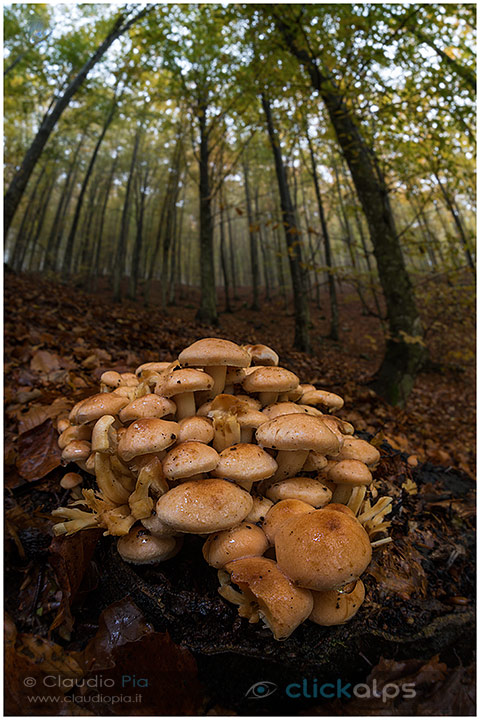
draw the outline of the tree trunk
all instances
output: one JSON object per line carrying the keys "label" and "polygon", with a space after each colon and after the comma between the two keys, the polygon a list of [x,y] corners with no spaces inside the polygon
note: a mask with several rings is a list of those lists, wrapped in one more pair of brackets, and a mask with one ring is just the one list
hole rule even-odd
{"label": "tree trunk", "polygon": [[142,125],[139,125],[136,132],[132,154],[123,207],[120,231],[120,235],[118,241],[117,249],[113,271],[113,296],[115,301],[120,301],[122,297],[122,281],[125,270],[125,266],[129,225],[129,212],[133,178],[142,129]]}
{"label": "tree trunk", "polygon": [[169,270],[168,266],[171,246],[174,244],[176,224],[176,217],[178,197],[180,188],[179,183],[180,177],[182,150],[182,140],[179,135],[176,146],[176,150],[168,180],[167,189],[168,197],[165,220],[165,225],[163,235],[162,252],[161,275],[160,290],[161,288],[161,306],[164,311],[166,310],[168,295]]}
{"label": "tree trunk", "polygon": [[267,123],[268,133],[272,151],[274,156],[283,222],[292,282],[295,319],[295,325],[294,348],[304,352],[311,352],[309,333],[309,311],[308,300],[305,287],[305,275],[301,265],[302,261],[302,253],[301,236],[296,225],[294,211],[286,178],[285,168],[281,153],[279,139],[273,121],[270,104],[264,93],[261,93],[261,100]]}
{"label": "tree trunk", "polygon": [[475,277],[476,277],[476,273],[475,264],[468,244],[468,240],[461,219],[452,199],[443,183],[441,181],[437,173],[433,172],[436,179],[445,202],[447,208],[452,216],[455,225],[457,229],[460,240],[463,247],[467,262]]}
{"label": "tree trunk", "polygon": [[[42,231],[49,203],[49,199],[57,178],[57,172],[53,171],[50,182],[47,182],[41,197],[37,213],[38,215],[38,220],[31,248],[30,257],[28,264],[29,272],[34,270],[33,262],[36,250]],[[40,260],[37,264],[37,270],[39,270],[41,265],[41,257]]]}
{"label": "tree trunk", "polygon": [[200,177],[199,181],[200,221],[200,265],[201,297],[200,306],[196,314],[196,319],[199,323],[209,325],[216,325],[218,321],[216,302],[215,276],[213,242],[213,225],[212,220],[209,157],[210,156],[209,139],[207,128],[206,106],[200,105],[199,110],[199,127],[200,137],[199,160],[199,171]]}
{"label": "tree trunk", "polygon": [[307,131],[307,136],[315,193],[317,201],[318,210],[324,243],[325,257],[325,262],[327,269],[331,320],[330,327],[329,337],[335,341],[339,339],[339,328],[338,307],[333,264],[330,239],[322,198],[320,191],[315,155],[310,137]]}
{"label": "tree trunk", "polygon": [[252,297],[251,310],[256,311],[260,311],[259,298],[259,264],[258,255],[257,232],[253,217],[249,184],[249,169],[246,160],[243,164],[244,183],[249,239],[250,261],[252,285]]}
{"label": "tree trunk", "polygon": [[25,254],[27,221],[29,221],[33,211],[36,195],[40,184],[46,169],[46,165],[44,165],[39,174],[30,197],[29,198],[20,226],[14,246],[10,263],[15,272],[19,272],[21,268],[22,260]]}
{"label": "tree trunk", "polygon": [[124,13],[119,16],[105,39],[95,52],[84,65],[55,104],[52,110],[45,115],[35,137],[30,146],[19,169],[11,182],[4,199],[4,232],[6,236],[14,216],[35,166],[51,134],[64,111],[68,106],[72,98],[82,85],[90,71],[103,56],[115,40],[128,30],[138,20],[152,10],[153,6],[150,4],[125,23],[126,17]]}
{"label": "tree trunk", "polygon": [[414,385],[415,378],[427,355],[423,340],[423,328],[414,299],[413,290],[403,257],[390,204],[387,186],[372,149],[367,146],[361,134],[356,120],[333,79],[320,69],[319,61],[297,45],[295,37],[290,27],[280,17],[275,17],[276,25],[290,51],[307,70],[313,86],[319,93],[325,105],[345,158],[348,164],[357,193],[367,220],[377,262],[379,276],[386,302],[389,330],[384,357],[373,386],[392,404],[403,405]]}
{"label": "tree trunk", "polygon": [[230,211],[228,208],[227,216],[228,228],[229,244],[230,268],[232,281],[233,293],[233,300],[237,302],[239,298],[237,288],[236,262],[235,261],[235,247],[233,235],[232,222]]}
{"label": "tree trunk", "polygon": [[271,300],[271,289],[270,266],[267,249],[268,251],[267,244],[265,240],[265,227],[262,232],[262,226],[259,207],[259,189],[257,185],[255,192],[255,198],[254,202],[255,210],[255,218],[258,229],[258,235],[260,248],[263,260],[263,266],[265,282],[265,298],[269,303]]}
{"label": "tree trunk", "polygon": [[100,213],[99,225],[96,233],[95,242],[92,251],[89,273],[88,286],[91,291],[95,290],[97,281],[100,264],[100,256],[102,245],[105,220],[107,206],[118,160],[118,154],[113,160],[110,172],[107,181],[102,205]]}
{"label": "tree trunk", "polygon": [[224,206],[223,192],[221,192],[219,205],[220,215],[219,229],[220,237],[220,255],[223,278],[224,282],[225,300],[225,312],[230,313],[232,312],[230,297],[230,287],[226,252],[225,231]]}

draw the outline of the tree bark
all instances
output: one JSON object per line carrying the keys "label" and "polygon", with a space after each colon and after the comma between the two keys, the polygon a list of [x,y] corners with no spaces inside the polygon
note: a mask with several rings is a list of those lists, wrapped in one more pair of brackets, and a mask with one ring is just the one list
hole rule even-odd
{"label": "tree bark", "polygon": [[232,311],[230,297],[230,286],[226,251],[225,232],[224,204],[223,199],[223,192],[221,192],[219,206],[220,218],[219,223],[220,245],[220,258],[224,283],[225,299],[225,313],[231,313]]}
{"label": "tree bark", "polygon": [[274,124],[270,104],[264,93],[261,93],[261,100],[266,119],[269,138],[274,158],[280,199],[282,218],[285,233],[293,292],[295,323],[294,348],[304,352],[311,352],[309,332],[309,311],[308,300],[305,285],[305,276],[302,266],[302,246],[300,232],[296,226],[295,215],[286,178],[285,168],[281,152],[279,139]]}
{"label": "tree bark", "polygon": [[55,104],[52,110],[45,115],[19,169],[11,182],[4,199],[4,232],[6,236],[14,216],[35,166],[51,134],[64,111],[68,106],[72,98],[82,85],[90,71],[103,56],[115,40],[128,30],[132,25],[151,10],[153,6],[150,5],[139,11],[136,15],[126,22],[126,15],[122,14],[118,17],[108,35],[95,52],[84,65]]}
{"label": "tree bark", "polygon": [[40,184],[46,169],[46,165],[44,165],[39,174],[27,203],[14,246],[10,263],[15,272],[19,272],[21,268],[22,260],[27,242],[26,237],[27,221],[29,221],[34,207],[36,195]]}
{"label": "tree bark", "polygon": [[254,222],[251,201],[251,197],[249,183],[249,168],[246,159],[243,164],[244,184],[247,215],[249,242],[252,291],[252,297],[251,310],[256,311],[260,311],[259,298],[259,265],[258,254],[257,233]]}
{"label": "tree bark", "polygon": [[435,171],[434,175],[440,189],[445,202],[445,204],[452,217],[460,239],[460,241],[463,247],[467,262],[475,277],[476,277],[476,273],[475,264],[468,244],[468,240],[461,219],[452,199],[443,183],[441,181],[437,173]]}
{"label": "tree bark", "polygon": [[294,34],[288,24],[276,15],[274,21],[289,50],[306,69],[310,77],[312,85],[319,93],[325,105],[331,122],[347,163],[368,224],[386,303],[389,329],[384,357],[373,384],[376,390],[394,405],[404,405],[413,387],[416,375],[425,361],[427,354],[423,341],[423,329],[414,298],[412,285],[406,269],[396,229],[386,184],[373,151],[366,143],[361,134],[355,117],[334,80],[321,68],[320,61],[298,45]]}

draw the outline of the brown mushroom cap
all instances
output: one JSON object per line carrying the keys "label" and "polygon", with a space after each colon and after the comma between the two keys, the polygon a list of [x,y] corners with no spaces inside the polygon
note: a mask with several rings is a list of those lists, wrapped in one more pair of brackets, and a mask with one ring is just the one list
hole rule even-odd
{"label": "brown mushroom cap", "polygon": [[231,366],[232,367],[247,367],[250,363],[250,357],[241,347],[230,341],[217,338],[205,338],[195,342],[183,350],[180,354],[178,359],[181,365],[185,367]]}
{"label": "brown mushroom cap", "polygon": [[312,590],[313,602],[313,609],[309,617],[310,620],[317,624],[324,626],[330,626],[343,624],[349,621],[357,613],[365,598],[365,588],[363,582],[359,578],[352,592],[348,593],[340,593],[335,590],[330,590],[318,592]]}
{"label": "brown mushroom cap", "polygon": [[176,406],[174,402],[166,398],[153,393],[149,393],[132,401],[121,410],[119,414],[119,418],[122,423],[127,423],[138,419],[147,417],[152,418],[161,418],[167,415],[174,415],[176,411]]}
{"label": "brown mushroom cap", "polygon": [[58,439],[58,445],[60,449],[64,449],[69,443],[75,440],[86,440],[90,441],[92,434],[92,428],[85,426],[73,425],[69,425],[60,435]]}
{"label": "brown mushroom cap", "polygon": [[165,377],[159,389],[165,397],[171,397],[180,394],[191,392],[201,391],[210,389],[213,385],[213,379],[205,372],[191,368],[182,368],[172,372]]}
{"label": "brown mushroom cap", "polygon": [[159,361],[157,362],[148,362],[141,365],[136,368],[135,374],[138,376],[143,376],[153,372],[162,374],[161,373],[171,367],[172,363],[169,361]]}
{"label": "brown mushroom cap", "polygon": [[247,521],[255,523],[264,521],[266,515],[270,509],[273,505],[271,500],[260,495],[252,495],[253,504],[251,510],[245,519]]}
{"label": "brown mushroom cap", "polygon": [[225,567],[227,563],[237,559],[254,556],[262,556],[267,549],[269,544],[267,539],[262,529],[252,523],[247,522],[243,522],[235,528],[211,534],[203,546],[203,555],[206,561],[209,565],[218,569]]}
{"label": "brown mushroom cap", "polygon": [[300,477],[294,477],[276,482],[267,489],[266,494],[274,503],[278,502],[282,500],[293,499],[302,501],[316,508],[322,507],[328,504],[332,497],[331,491],[320,481],[314,478]]}
{"label": "brown mushroom cap", "polygon": [[[260,617],[265,620],[277,640],[286,639],[311,613],[313,606],[312,594],[307,590],[296,587],[281,571],[274,561],[263,557],[251,557],[232,561],[226,565],[226,570],[231,576],[231,581],[236,584],[245,595],[245,606],[252,602],[256,603]],[[239,613],[245,617],[251,616],[252,611],[246,608],[246,613],[241,606]]]}
{"label": "brown mushroom cap", "polygon": [[123,460],[128,462],[137,455],[141,455],[160,452],[172,445],[177,440],[178,428],[178,423],[155,418],[142,418],[133,422],[120,437],[118,444],[118,453]]}
{"label": "brown mushroom cap", "polygon": [[373,445],[359,438],[347,436],[344,440],[341,451],[333,458],[338,461],[347,460],[358,460],[371,467],[376,465],[380,459],[380,453]]}
{"label": "brown mushroom cap", "polygon": [[343,398],[333,393],[327,391],[315,389],[304,392],[301,398],[302,404],[311,405],[322,405],[330,409],[334,410],[342,408],[344,404]]}
{"label": "brown mushroom cap", "polygon": [[278,366],[279,360],[278,354],[271,348],[263,344],[258,344],[254,345],[249,344],[241,346],[250,355],[252,364],[254,365],[273,366]]}
{"label": "brown mushroom cap", "polygon": [[341,512],[351,517],[355,518],[355,514],[347,505],[336,503],[330,503],[324,508],[330,510],[334,510],[338,512]]}
{"label": "brown mushroom cap", "polygon": [[177,440],[177,442],[195,441],[208,444],[213,440],[214,434],[214,430],[211,421],[205,417],[193,416],[182,419],[178,422],[179,430]]}
{"label": "brown mushroom cap", "polygon": [[77,473],[70,472],[65,474],[62,478],[60,482],[60,486],[64,489],[71,489],[78,486],[82,484],[83,480],[82,476]]}
{"label": "brown mushroom cap", "polygon": [[279,402],[271,404],[262,409],[262,413],[266,415],[268,419],[273,419],[278,416],[290,414],[297,414],[301,413],[316,416],[322,416],[321,412],[315,408],[307,405],[301,405],[289,401],[285,402]]}
{"label": "brown mushroom cap", "polygon": [[270,392],[281,393],[289,391],[295,388],[299,384],[299,380],[298,376],[284,368],[274,366],[266,367],[261,366],[256,368],[250,373],[246,377],[242,384],[243,388],[248,392],[259,393],[268,393]]}
{"label": "brown mushroom cap", "polygon": [[298,585],[314,590],[323,590],[338,589],[345,584],[357,579],[364,571],[371,560],[372,552],[370,541],[366,532],[358,521],[346,514],[330,509],[326,508],[292,518],[286,521],[276,534],[275,543],[277,561],[282,571]]}
{"label": "brown mushroom cap", "polygon": [[149,531],[142,526],[134,526],[127,535],[120,537],[117,542],[117,550],[124,561],[134,564],[152,564],[164,561],[176,555],[180,547],[178,540],[171,536],[160,537],[152,535]]}
{"label": "brown mushroom cap", "polygon": [[364,485],[370,485],[372,482],[372,475],[366,464],[358,460],[341,460],[330,468],[327,475],[328,480],[337,484],[353,486]]}
{"label": "brown mushroom cap", "polygon": [[315,507],[301,500],[295,499],[286,499],[276,503],[268,511],[262,525],[264,531],[270,543],[274,545],[276,533],[285,524],[285,522],[295,516],[313,512]]}
{"label": "brown mushroom cap", "polygon": [[75,462],[87,460],[91,452],[91,442],[84,440],[73,440],[63,449],[61,457],[64,462]]}
{"label": "brown mushroom cap", "polygon": [[310,451],[304,464],[302,470],[304,472],[318,472],[322,470],[327,467],[328,463],[326,457],[322,454],[312,450]]}
{"label": "brown mushroom cap", "polygon": [[325,425],[320,418],[302,414],[291,414],[279,416],[261,425],[256,432],[256,438],[259,445],[263,447],[269,447],[274,449],[291,451],[300,450],[315,450],[321,453],[332,453],[338,450],[339,445],[338,440],[335,436]]}
{"label": "brown mushroom cap", "polygon": [[163,470],[165,474],[169,479],[174,480],[191,477],[198,474],[207,473],[215,469],[219,461],[219,456],[215,449],[203,443],[195,441],[187,441],[177,445],[169,451],[163,461]]}
{"label": "brown mushroom cap", "polygon": [[214,478],[208,478],[202,480],[188,481],[173,488],[158,500],[156,510],[158,518],[174,529],[184,533],[210,533],[231,528],[242,522],[251,510],[253,503],[251,496],[237,485],[222,479]]}
{"label": "brown mushroom cap", "polygon": [[277,463],[269,454],[256,445],[245,443],[240,443],[229,447],[223,450],[220,454],[218,464],[212,473],[214,476],[223,478],[237,482],[257,482],[270,477],[274,474],[277,468]]}
{"label": "brown mushroom cap", "polygon": [[82,401],[74,406],[69,416],[70,421],[74,424],[81,425],[97,420],[104,415],[118,415],[119,411],[129,403],[128,397],[122,397],[113,393],[98,393]]}

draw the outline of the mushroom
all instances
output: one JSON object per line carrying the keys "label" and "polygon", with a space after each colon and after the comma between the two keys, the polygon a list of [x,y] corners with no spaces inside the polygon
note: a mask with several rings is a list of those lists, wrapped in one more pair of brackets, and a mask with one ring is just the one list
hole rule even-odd
{"label": "mushroom", "polygon": [[326,468],[328,464],[326,457],[322,454],[313,450],[309,452],[309,453],[305,462],[303,466],[302,471],[307,472],[318,472]]}
{"label": "mushroom", "polygon": [[262,344],[250,345],[252,344],[246,344],[241,347],[250,355],[252,365],[273,366],[278,366],[279,362],[279,356],[273,349],[266,345]]}
{"label": "mushroom", "polygon": [[268,547],[268,541],[263,530],[253,523],[244,522],[237,526],[237,527],[210,535],[204,545],[202,550],[204,558],[209,565],[218,569],[224,568],[227,563],[234,560],[247,557],[258,556],[262,556]]}
{"label": "mushroom", "polygon": [[223,478],[234,481],[246,490],[250,491],[253,483],[263,480],[272,476],[275,472],[277,468],[277,463],[272,457],[258,446],[253,444],[242,443],[240,444],[232,445],[221,452],[218,459],[218,463],[212,471],[212,476]]}
{"label": "mushroom", "polygon": [[276,458],[278,469],[273,480],[278,480],[297,475],[302,468],[307,458],[309,451],[314,450],[322,454],[338,452],[339,443],[337,438],[324,424],[321,418],[300,414],[292,414],[279,416],[261,425],[256,432],[256,438],[259,445],[263,447],[268,447],[279,451]]}
{"label": "mushroom", "polygon": [[302,404],[309,405],[322,405],[330,410],[337,410],[343,407],[344,401],[341,397],[333,393],[327,391],[315,389],[316,390],[309,390],[301,395],[301,400]]}
{"label": "mushroom", "polygon": [[214,397],[224,391],[227,367],[248,367],[250,363],[250,357],[247,352],[232,342],[217,338],[204,338],[185,348],[180,354],[178,360],[183,367],[203,367],[214,380],[210,393],[210,397]]}
{"label": "mushroom", "polygon": [[355,518],[332,509],[325,508],[291,518],[282,525],[275,536],[275,550],[279,567],[291,580],[300,586],[319,591],[337,589],[359,578],[371,561],[372,549],[368,535],[360,523]]}
{"label": "mushroom", "polygon": [[357,613],[365,598],[365,588],[363,582],[359,578],[351,592],[339,592],[336,590],[316,591],[312,591],[313,601],[313,609],[308,619],[317,624],[324,626],[330,626],[343,624],[349,621]]}
{"label": "mushroom", "polygon": [[87,460],[91,452],[91,442],[84,440],[73,440],[63,449],[61,457],[64,463],[84,461]]}
{"label": "mushroom", "polygon": [[332,458],[337,461],[348,460],[359,460],[369,467],[375,468],[380,459],[380,453],[373,445],[359,438],[353,437],[345,437],[342,448],[337,455],[332,455]]}
{"label": "mushroom", "polygon": [[[245,557],[228,563],[220,576],[221,586],[218,591],[222,597],[239,605],[238,613],[241,617],[248,618],[251,624],[262,619],[270,629],[277,640],[285,640],[309,616],[313,608],[312,594],[307,590],[296,587],[281,571],[274,561],[263,557]],[[240,592],[234,591],[230,583],[239,586]]]}
{"label": "mushroom", "polygon": [[172,369],[175,364],[170,361],[159,361],[157,362],[148,362],[141,365],[136,368],[135,373],[138,377],[139,375],[142,380],[149,377],[152,373],[161,374]]}
{"label": "mushroom", "polygon": [[209,419],[197,416],[193,416],[191,417],[184,418],[178,422],[179,428],[177,439],[177,443],[180,443],[188,441],[195,441],[208,444],[214,439],[214,431],[212,423]]}
{"label": "mushroom", "polygon": [[332,499],[337,503],[347,504],[352,494],[352,488],[360,486],[367,486],[371,484],[373,479],[371,473],[366,464],[358,460],[342,460],[331,467],[327,474],[328,480],[336,484],[336,489]]}
{"label": "mushroom", "polygon": [[282,500],[273,505],[268,511],[262,524],[265,533],[270,543],[274,545],[276,534],[286,521],[297,515],[313,512],[315,507],[301,500],[293,499]]}
{"label": "mushroom", "polygon": [[131,424],[121,436],[118,443],[118,453],[121,459],[127,462],[136,456],[151,453],[158,453],[163,451],[175,442],[177,438],[178,428],[178,423],[155,418],[141,418]]}
{"label": "mushroom", "polygon": [[180,549],[181,545],[178,539],[171,536],[163,537],[159,537],[151,534],[147,529],[142,526],[134,526],[127,535],[120,537],[117,543],[117,550],[124,561],[134,564],[153,564],[165,561],[176,555]]}
{"label": "mushroom", "polygon": [[277,482],[270,486],[266,492],[267,496],[275,503],[282,500],[291,499],[295,499],[300,500],[309,504],[316,508],[321,508],[328,504],[332,498],[332,492],[320,481],[312,478],[302,477],[293,477]]}
{"label": "mushroom", "polygon": [[177,481],[187,479],[199,479],[205,476],[204,474],[214,470],[219,462],[219,456],[215,449],[203,443],[194,441],[186,441],[175,446],[168,452],[163,461],[163,470],[166,476],[170,480]]}
{"label": "mushroom", "polygon": [[245,520],[254,523],[263,522],[267,513],[273,505],[271,500],[260,495],[253,495],[252,497],[253,503],[252,508],[248,515],[246,516]]}
{"label": "mushroom", "polygon": [[105,415],[96,422],[91,435],[92,439],[92,451],[112,454],[117,451],[118,441],[118,436],[117,431],[114,425],[116,421],[114,416],[110,415]]}
{"label": "mushroom", "polygon": [[210,478],[196,481],[188,481],[171,489],[157,501],[156,512],[159,519],[174,530],[186,533],[195,533],[204,534],[232,528],[244,520],[252,508],[253,502],[251,496],[241,488],[234,484],[218,478]]}
{"label": "mushroom", "polygon": [[152,489],[157,498],[169,491],[169,487],[164,475],[161,462],[158,457],[154,457],[144,464],[139,473],[134,492],[130,496],[128,500],[132,516],[137,520],[145,519],[151,516],[154,505],[153,499],[148,492]]}
{"label": "mushroom", "polygon": [[263,367],[261,366],[254,369],[245,379],[242,384],[244,390],[250,393],[258,393],[260,402],[263,406],[275,403],[277,398],[280,393],[284,393],[294,389],[299,383],[299,378],[293,373],[281,367]]}
{"label": "mushroom", "polygon": [[278,416],[282,415],[303,413],[315,416],[322,416],[322,413],[315,408],[307,405],[299,405],[293,402],[286,401],[288,402],[278,402],[268,405],[262,409],[262,413],[266,415],[268,419],[273,419]]}
{"label": "mushroom", "polygon": [[92,429],[86,426],[75,426],[69,425],[60,435],[58,439],[58,446],[62,451],[71,441],[91,441]]}
{"label": "mushroom", "polygon": [[[204,407],[208,414],[213,420],[214,433],[213,446],[219,452],[228,447],[241,441],[241,429],[237,414],[238,411],[244,404],[232,395],[222,393],[216,396],[212,402],[208,404],[208,408]],[[246,406],[244,410],[249,410]]]}
{"label": "mushroom", "polygon": [[227,369],[225,380],[225,386],[222,392],[229,394],[234,394],[234,385],[240,385],[246,377],[246,369],[242,367],[232,367]]}
{"label": "mushroom", "polygon": [[69,472],[64,475],[60,481],[60,486],[64,489],[72,489],[81,485],[83,481],[82,476],[77,473]]}
{"label": "mushroom", "polygon": [[177,536],[181,536],[181,533],[175,531],[168,525],[159,519],[154,509],[152,513],[149,517],[141,519],[141,524],[153,535],[158,537]]}
{"label": "mushroom", "polygon": [[112,393],[98,393],[76,404],[70,413],[69,418],[72,424],[83,425],[97,420],[104,415],[111,415],[116,416],[129,402],[128,398],[119,396]]}
{"label": "mushroom", "polygon": [[162,418],[169,415],[174,416],[177,410],[176,406],[174,402],[166,398],[153,393],[149,393],[132,401],[119,412],[119,418],[122,423],[128,423],[138,419],[146,417],[151,418]]}
{"label": "mushroom", "polygon": [[177,418],[178,420],[195,415],[196,411],[195,398],[194,392],[203,391],[212,388],[214,382],[211,376],[202,371],[191,368],[175,370],[164,378],[159,390],[161,394],[167,397],[174,397],[177,410]]}

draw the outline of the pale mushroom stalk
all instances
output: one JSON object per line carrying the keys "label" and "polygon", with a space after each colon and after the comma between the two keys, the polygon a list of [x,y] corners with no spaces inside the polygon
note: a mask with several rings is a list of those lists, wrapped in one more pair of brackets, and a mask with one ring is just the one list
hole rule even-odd
{"label": "pale mushroom stalk", "polygon": [[309,450],[279,450],[276,457],[278,468],[272,479],[274,481],[291,477],[293,477],[299,474],[308,456]]}
{"label": "pale mushroom stalk", "polygon": [[208,366],[207,370],[209,375],[213,378],[214,382],[213,386],[209,392],[209,397],[213,398],[217,395],[224,392],[226,378],[227,366],[223,365],[224,366]]}
{"label": "pale mushroom stalk", "polygon": [[107,501],[117,505],[122,505],[128,502],[130,493],[117,479],[112,470],[108,455],[96,453],[95,460],[95,470],[98,488]]}
{"label": "pale mushroom stalk", "polygon": [[340,504],[348,505],[351,498],[353,489],[352,485],[337,484],[332,498],[332,502]]}
{"label": "pale mushroom stalk", "polygon": [[366,525],[370,521],[381,513],[385,514],[388,507],[392,502],[392,498],[388,497],[381,497],[377,502],[372,508],[368,509],[358,516],[358,520],[361,524]]}
{"label": "pale mushroom stalk", "polygon": [[278,392],[259,392],[259,400],[262,406],[263,407],[277,402]]}
{"label": "pale mushroom stalk", "polygon": [[53,517],[64,518],[66,521],[54,525],[52,529],[55,536],[64,535],[71,535],[83,529],[94,528],[99,526],[99,516],[91,512],[83,511],[77,508],[63,507],[59,507],[51,512]]}
{"label": "pale mushroom stalk", "polygon": [[352,493],[347,505],[352,511],[356,515],[358,513],[366,494],[366,486],[362,485],[353,488]]}
{"label": "pale mushroom stalk", "polygon": [[175,403],[177,407],[177,420],[180,420],[184,418],[194,416],[196,413],[195,397],[193,392],[186,392],[175,395]]}

